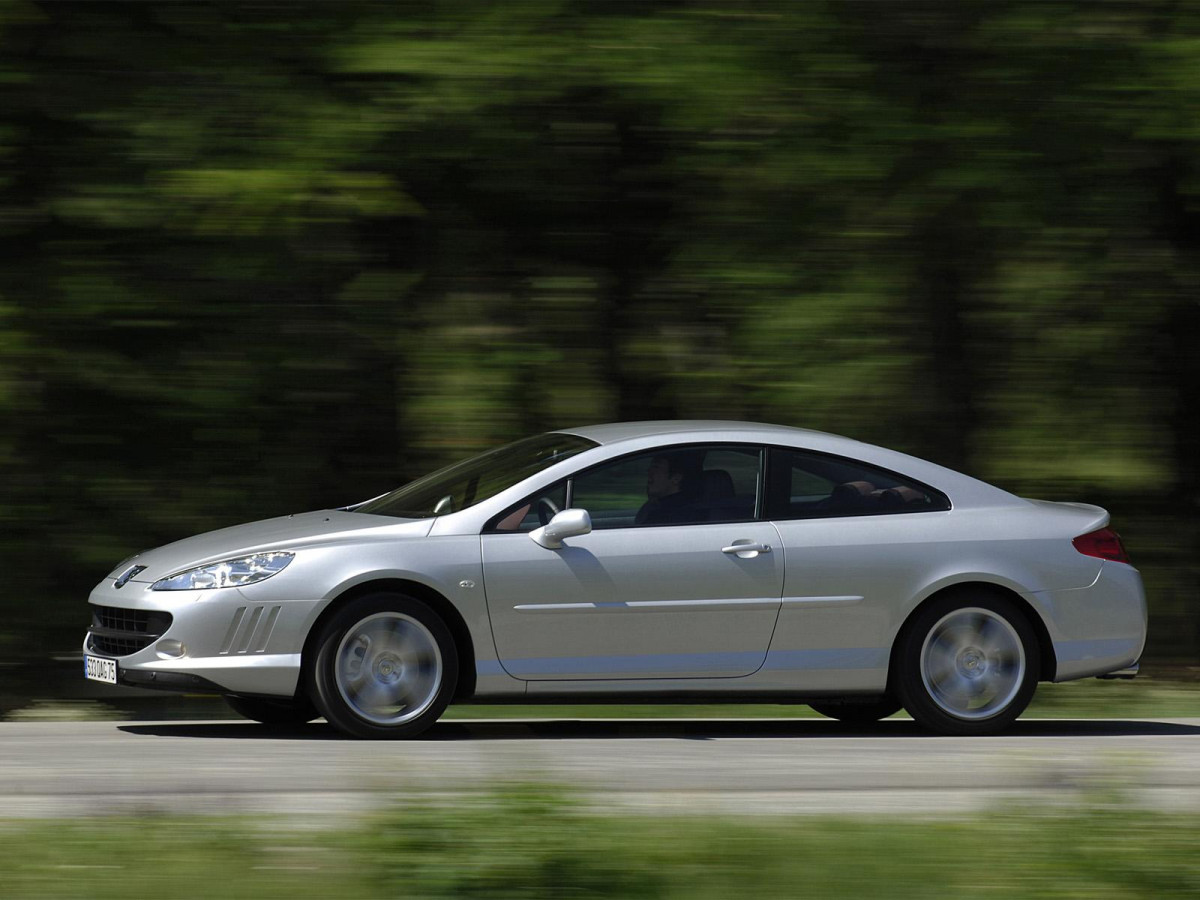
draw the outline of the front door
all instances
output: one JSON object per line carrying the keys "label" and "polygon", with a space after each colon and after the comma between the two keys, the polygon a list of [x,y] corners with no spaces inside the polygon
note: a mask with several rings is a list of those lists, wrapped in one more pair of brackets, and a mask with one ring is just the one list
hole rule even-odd
{"label": "front door", "polygon": [[[762,665],[780,607],[784,568],[778,533],[772,524],[755,520],[761,481],[760,448],[737,445],[711,445],[629,456],[576,477],[571,486],[571,506],[590,511],[594,532],[566,540],[562,549],[545,549],[520,531],[492,531],[481,536],[487,603],[500,660],[511,676],[528,680],[567,680],[730,677],[749,675]],[[521,527],[509,517],[509,528]]]}

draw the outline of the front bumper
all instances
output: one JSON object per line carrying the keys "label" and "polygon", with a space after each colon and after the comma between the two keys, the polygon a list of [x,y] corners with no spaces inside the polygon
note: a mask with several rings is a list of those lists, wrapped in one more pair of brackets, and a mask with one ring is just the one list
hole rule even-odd
{"label": "front bumper", "polygon": [[118,661],[118,684],[133,687],[196,694],[224,694],[230,691],[200,676],[192,674],[140,669],[123,669]]}
{"label": "front bumper", "polygon": [[[148,613],[151,622],[162,622],[169,615],[169,625],[149,631],[150,639],[132,629],[127,643],[110,629],[90,630],[84,642],[84,653],[116,659],[120,684],[193,692],[253,694],[267,696],[293,696],[297,690],[303,643],[323,601],[280,599],[278,590],[255,592],[255,586],[204,591],[151,591],[147,583],[131,581],[118,590],[108,578],[92,591],[88,602],[131,622],[148,616],[121,616],[124,611]],[[114,648],[132,650],[126,653],[114,652]]]}

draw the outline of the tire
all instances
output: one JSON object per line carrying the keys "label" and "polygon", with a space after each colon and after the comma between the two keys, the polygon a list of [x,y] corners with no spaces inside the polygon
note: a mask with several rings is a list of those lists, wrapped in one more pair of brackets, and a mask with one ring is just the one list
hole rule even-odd
{"label": "tire", "polygon": [[914,617],[897,644],[897,692],[906,710],[925,728],[946,735],[991,735],[1006,728],[1024,711],[1035,692],[1040,673],[1037,637],[1025,614],[1012,602],[994,594],[976,591],[956,593],[933,602]]}
{"label": "tire", "polygon": [[809,704],[812,709],[822,715],[852,725],[869,725],[894,714],[903,708],[901,703],[890,696],[860,699],[833,699]]}
{"label": "tire", "polygon": [[306,700],[301,701],[282,699],[250,698],[231,695],[227,695],[224,699],[237,715],[263,724],[276,726],[301,725],[319,717],[319,713],[311,703]]}
{"label": "tire", "polygon": [[317,639],[315,657],[308,672],[311,696],[324,717],[337,728],[358,738],[401,739],[417,736],[435,723],[452,698],[457,681],[459,663],[453,637],[442,619],[424,602],[404,595],[377,593],[354,599],[330,618]]}

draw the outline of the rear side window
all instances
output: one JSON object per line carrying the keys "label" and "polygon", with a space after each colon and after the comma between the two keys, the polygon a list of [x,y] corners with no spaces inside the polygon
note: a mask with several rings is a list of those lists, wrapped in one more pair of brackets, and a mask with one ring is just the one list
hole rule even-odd
{"label": "rear side window", "polygon": [[808,451],[773,448],[769,451],[767,517],[773,519],[790,519],[873,515],[947,510],[951,507],[948,498],[938,490],[900,474],[873,467],[857,461]]}

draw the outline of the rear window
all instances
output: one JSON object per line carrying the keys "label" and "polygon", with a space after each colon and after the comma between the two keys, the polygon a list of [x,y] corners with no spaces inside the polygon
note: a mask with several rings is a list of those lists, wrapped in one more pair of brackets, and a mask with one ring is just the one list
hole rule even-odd
{"label": "rear window", "polygon": [[947,510],[951,507],[948,498],[936,489],[902,475],[852,460],[807,451],[771,447],[770,454],[767,501],[767,518],[780,519],[857,516]]}

